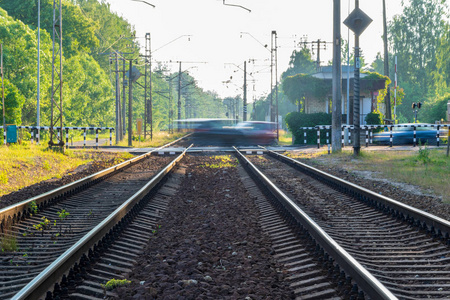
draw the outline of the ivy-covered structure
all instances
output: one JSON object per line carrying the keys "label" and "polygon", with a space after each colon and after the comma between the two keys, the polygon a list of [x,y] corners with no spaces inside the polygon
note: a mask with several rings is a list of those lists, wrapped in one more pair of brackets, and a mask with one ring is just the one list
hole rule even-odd
{"label": "ivy-covered structure", "polygon": [[[310,75],[303,74],[299,74],[286,78],[283,83],[283,88],[284,92],[291,100],[299,106],[299,110],[307,114],[316,113],[331,113],[332,101],[332,66],[321,67],[321,72]],[[365,124],[364,119],[367,114],[377,111],[383,113],[384,107],[381,102],[386,91],[386,87],[390,82],[389,78],[378,73],[362,72],[360,75],[360,112],[361,124]],[[346,114],[350,111],[350,124],[352,124],[353,116],[352,110],[353,104],[354,66],[342,66],[342,114]],[[349,88],[350,108],[347,107],[347,71],[348,67],[350,72],[349,78],[350,82]]]}

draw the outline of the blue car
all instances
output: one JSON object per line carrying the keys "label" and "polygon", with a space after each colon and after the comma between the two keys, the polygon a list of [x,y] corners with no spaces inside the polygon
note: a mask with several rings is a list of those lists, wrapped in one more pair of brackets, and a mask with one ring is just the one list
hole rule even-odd
{"label": "blue car", "polygon": [[[392,129],[393,141],[393,145],[411,145],[415,142],[413,141],[414,135],[414,130],[412,126],[416,125],[416,144],[422,143],[422,145],[426,143],[429,145],[437,145],[437,127],[418,127],[419,125],[423,126],[427,124],[413,123],[409,124],[398,124],[406,127],[395,127]],[[373,143],[375,144],[390,145],[390,134],[389,130],[378,133],[375,133],[373,137]],[[445,133],[448,131],[440,129],[440,143],[443,143],[442,138],[446,138],[447,134]]]}

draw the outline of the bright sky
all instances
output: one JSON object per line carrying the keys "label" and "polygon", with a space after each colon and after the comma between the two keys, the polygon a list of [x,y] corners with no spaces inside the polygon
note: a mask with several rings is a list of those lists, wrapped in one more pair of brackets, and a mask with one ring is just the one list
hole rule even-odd
{"label": "bright sky", "polygon": [[[222,5],[224,0],[144,0],[156,6],[156,9],[144,3],[127,0],[105,0],[111,4],[111,9],[126,19],[135,26],[141,45],[145,45],[143,38],[148,31],[151,35],[152,51],[152,61],[182,61],[182,71],[186,70],[196,78],[198,85],[205,90],[215,90],[221,97],[242,95],[243,73],[237,66],[242,68],[244,60],[255,59],[251,63],[247,63],[247,73],[253,72],[253,78],[248,75],[248,100],[267,94],[270,89],[270,43],[272,30],[276,30],[278,35],[278,76],[287,69],[291,53],[301,37],[306,36],[308,41],[320,39],[328,42],[332,41],[333,0],[225,0],[227,4],[241,5],[251,10],[250,13],[242,8]],[[360,37],[360,45],[365,55],[366,62],[371,63],[378,52],[383,52],[382,31],[382,0],[360,0],[360,8],[374,20]],[[401,0],[386,0],[388,22],[394,15],[402,13]],[[354,7],[354,0],[341,0],[341,19],[342,23]],[[332,59],[332,45],[328,44],[326,50],[321,50],[322,66]],[[342,36],[347,40],[347,27],[341,23]],[[175,73],[178,69],[178,63],[168,63]],[[350,47],[354,45],[354,36],[350,31]],[[233,77],[231,84],[222,83],[228,80]],[[261,44],[269,44],[268,49],[264,48]],[[189,39],[185,36],[178,39],[182,35],[192,35]],[[251,34],[240,34],[246,32]]]}

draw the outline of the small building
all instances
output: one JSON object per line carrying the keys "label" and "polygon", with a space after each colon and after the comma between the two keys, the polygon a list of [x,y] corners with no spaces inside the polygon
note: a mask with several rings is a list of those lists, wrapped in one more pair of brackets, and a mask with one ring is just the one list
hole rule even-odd
{"label": "small building", "polygon": [[[296,99],[302,98],[303,110],[306,114],[323,112],[331,114],[332,108],[332,66],[321,67],[321,72],[310,75],[300,74],[285,79],[294,81],[287,83],[291,87],[286,88],[291,90],[289,97],[296,95]],[[378,106],[377,98],[380,91],[385,89],[388,78],[377,73],[364,72],[360,74],[360,125],[365,124],[365,119],[366,115],[374,111],[384,112],[384,107]],[[350,111],[349,120],[353,125],[353,118],[352,109],[353,105],[354,71],[354,66],[342,66],[342,114],[345,115]],[[349,78],[349,108],[347,102],[347,82]],[[346,118],[344,117],[342,122],[346,123]],[[296,88],[291,88],[296,84]]]}

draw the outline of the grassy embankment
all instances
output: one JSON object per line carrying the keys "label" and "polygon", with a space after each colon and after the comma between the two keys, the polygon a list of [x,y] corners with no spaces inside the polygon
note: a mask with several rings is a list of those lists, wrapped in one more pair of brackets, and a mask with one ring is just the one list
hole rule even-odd
{"label": "grassy embankment", "polygon": [[[92,155],[85,155],[84,151],[76,152],[66,150],[64,154],[48,150],[44,144],[40,146],[24,143],[21,145],[0,146],[0,196],[16,191],[22,188],[51,178],[60,178],[64,175],[69,174],[79,166],[90,162]],[[118,154],[117,163],[129,158],[129,154],[128,153]]]}
{"label": "grassy embankment", "polygon": [[450,204],[450,158],[446,156],[446,151],[443,149],[430,149],[426,147],[422,147],[417,151],[362,151],[360,157],[355,159],[351,151],[344,151],[338,154],[326,155],[326,151],[320,153],[294,156],[297,158],[303,158],[310,159],[316,163],[326,166],[329,165],[338,166],[347,169],[350,173],[352,170],[361,171],[371,171],[375,177],[418,186],[423,190],[430,191],[436,195],[441,196],[444,202]]}

